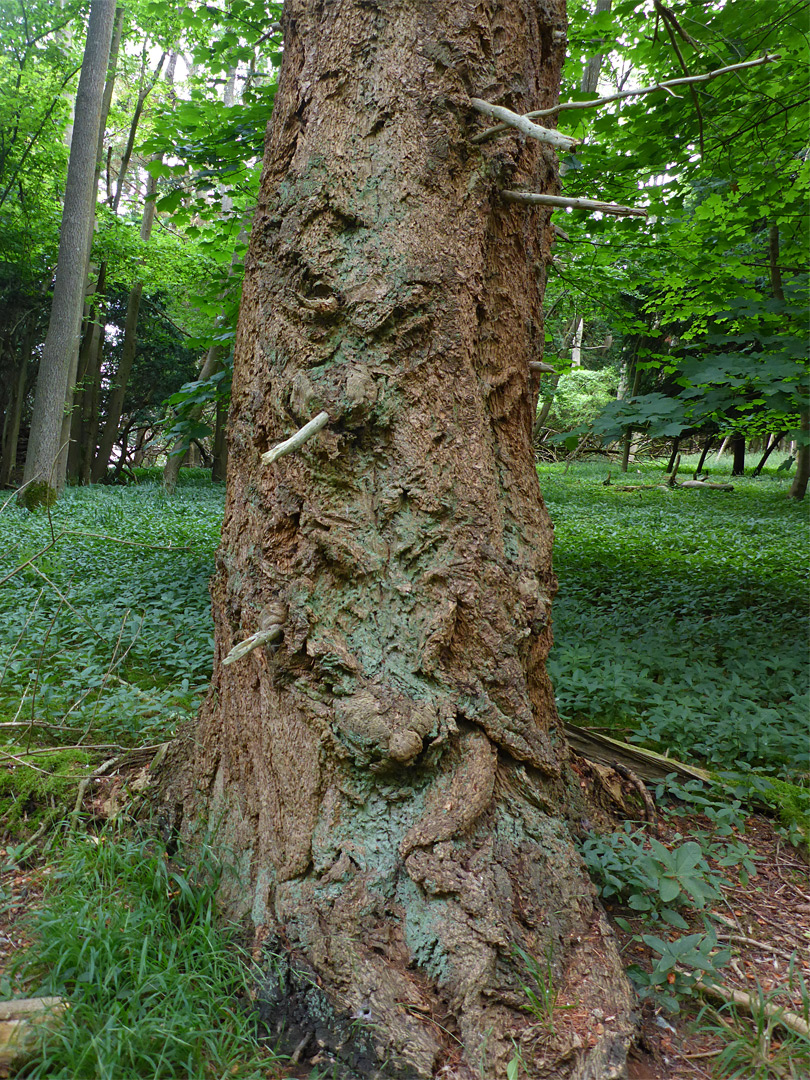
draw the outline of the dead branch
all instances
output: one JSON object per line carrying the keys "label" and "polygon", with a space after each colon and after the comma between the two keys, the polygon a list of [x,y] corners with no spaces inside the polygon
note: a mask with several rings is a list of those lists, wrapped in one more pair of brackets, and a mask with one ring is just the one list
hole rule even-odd
{"label": "dead branch", "polygon": [[[542,127],[534,123],[526,116],[518,114],[506,108],[490,103],[478,98],[471,98],[471,104],[476,111],[491,118],[499,120],[508,128],[515,129],[523,135],[564,150],[570,150],[578,145],[578,141],[557,131]],[[474,136],[471,141],[475,143],[480,142],[480,136]]]}
{"label": "dead branch", "polygon": [[280,457],[298,449],[324,427],[328,423],[330,418],[328,412],[322,411],[287,440],[276,445],[261,456],[262,463],[268,465],[273,463]]}
{"label": "dead branch", "polygon": [[801,1016],[780,1006],[772,1004],[744,991],[698,981],[696,985],[700,992],[707,996],[735,1005],[752,1015],[756,1015],[757,1011],[761,1011],[763,1015],[804,1038],[810,1038],[810,1025]]}
{"label": "dead branch", "polygon": [[[562,111],[581,109],[600,108],[619,100],[646,95],[661,91],[672,94],[671,87],[686,86],[707,82],[725,74],[759,66],[780,60],[781,55],[766,55],[755,60],[725,67],[701,75],[677,78],[636,90],[624,91],[611,95],[586,101],[561,103],[554,107],[530,112],[525,114],[526,119],[534,120],[557,114]],[[477,134],[472,141],[479,144],[510,130],[510,125],[503,123]]]}
{"label": "dead branch", "polygon": [[529,192],[522,192],[507,190],[501,192],[501,196],[509,202],[527,205],[542,205],[554,208],[562,208],[581,209],[616,216],[634,216],[647,218],[648,214],[645,209],[625,206],[618,204],[602,202],[585,198],[558,196]]}

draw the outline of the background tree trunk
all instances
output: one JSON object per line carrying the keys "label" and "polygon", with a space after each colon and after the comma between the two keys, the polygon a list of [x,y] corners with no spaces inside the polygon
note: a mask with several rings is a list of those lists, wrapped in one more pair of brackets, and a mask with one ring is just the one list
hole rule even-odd
{"label": "background tree trunk", "polygon": [[78,89],[60,235],[60,243],[50,321],[39,369],[23,482],[38,480],[57,490],[64,485],[66,454],[60,453],[62,429],[68,390],[75,380],[89,254],[90,222],[94,213],[93,190],[103,93],[111,42],[115,7],[113,0],[92,0],[86,44]]}
{"label": "background tree trunk", "polygon": [[[250,249],[235,355],[225,522],[212,593],[217,640],[214,679],[191,752],[179,747],[172,767],[193,756],[182,809],[191,832],[206,820],[239,869],[224,898],[233,915],[251,922],[269,974],[262,1001],[268,1014],[287,1005],[287,1033],[310,1032],[357,1072],[383,1077],[503,1078],[518,1043],[529,1075],[604,1079],[620,1075],[630,1029],[630,996],[613,942],[571,837],[584,812],[544,664],[551,641],[551,529],[534,470],[531,435],[539,379],[527,366],[540,350],[542,269],[550,257],[548,213],[504,204],[499,187],[556,191],[556,160],[548,148],[511,137],[477,150],[467,138],[479,125],[468,99],[480,95],[521,112],[555,103],[563,53],[564,8],[521,0],[485,5],[469,0],[404,0],[383,5],[354,0],[328,5],[289,0],[284,8],[285,50]],[[527,972],[516,946],[549,967],[561,1009],[548,1031],[525,1011]],[[298,452],[265,466],[259,456],[325,409],[330,424]],[[226,666],[222,662],[237,642],[275,625],[283,638]],[[283,1003],[270,956],[282,943],[291,963]]]}

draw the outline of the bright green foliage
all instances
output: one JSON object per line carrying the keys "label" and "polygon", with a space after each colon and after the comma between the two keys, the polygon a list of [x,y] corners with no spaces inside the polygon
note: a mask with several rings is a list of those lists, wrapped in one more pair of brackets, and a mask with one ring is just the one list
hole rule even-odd
{"label": "bright green foliage", "polygon": [[[689,761],[701,760],[718,769],[752,768],[789,778],[807,771],[808,660],[806,642],[808,599],[808,527],[801,508],[783,505],[784,484],[777,480],[735,481],[735,492],[650,489],[636,494],[602,486],[608,465],[580,465],[566,475],[562,467],[540,467],[541,486],[555,523],[555,567],[561,583],[554,609],[555,643],[548,665],[564,718],[608,729]],[[663,483],[663,463],[646,465],[633,483]]]}
{"label": "bright green foliage", "polygon": [[689,428],[754,433],[795,429],[807,388],[800,385],[806,366],[808,218],[806,208],[810,164],[806,151],[808,36],[802,6],[786,0],[768,4],[681,2],[669,6],[676,24],[636,0],[617,0],[610,11],[594,17],[592,3],[569,4],[571,46],[561,99],[571,101],[594,97],[578,90],[584,62],[597,51],[605,54],[600,92],[656,85],[663,80],[704,73],[778,52],[780,61],[694,86],[628,99],[600,109],[560,112],[560,127],[584,141],[565,162],[564,193],[648,207],[649,220],[587,216],[580,211],[554,216],[572,242],[559,245],[546,300],[549,309],[564,293],[568,299],[557,307],[546,334],[557,338],[573,303],[588,320],[599,314],[608,321],[630,375],[637,364],[642,377],[634,400],[614,404],[594,429],[606,439],[615,439],[628,425],[671,437]]}
{"label": "bright green foliage", "polygon": [[60,856],[42,907],[30,917],[31,947],[18,964],[17,977],[38,994],[66,996],[70,1007],[51,1032],[42,1034],[42,1046],[24,1073],[29,1078],[118,1080],[125,1077],[187,1077],[192,1080],[267,1076],[272,1055],[258,1051],[250,1008],[250,960],[217,918],[215,895],[222,870],[205,846],[188,864],[171,857],[152,840],[138,840],[111,826],[97,836],[69,835]]}
{"label": "bright green foliage", "polygon": [[[618,381],[618,375],[612,367],[595,370],[576,368],[560,376],[554,395],[552,407],[545,424],[549,430],[559,432],[592,423],[614,397]],[[544,386],[540,388],[541,401],[544,396]]]}
{"label": "bright green foliage", "polygon": [[628,822],[624,831],[601,837],[591,837],[582,844],[581,850],[590,874],[598,881],[601,897],[622,900],[631,909],[684,930],[688,926],[677,911],[683,907],[703,909],[707,903],[720,897],[720,885],[724,883],[720,874],[709,867],[703,850],[697,842],[689,841],[670,850],[654,838],[647,839],[642,832],[635,832]]}

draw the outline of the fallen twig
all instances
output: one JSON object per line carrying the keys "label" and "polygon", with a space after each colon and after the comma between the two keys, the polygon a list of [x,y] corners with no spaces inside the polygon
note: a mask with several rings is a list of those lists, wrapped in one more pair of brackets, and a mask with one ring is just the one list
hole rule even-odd
{"label": "fallen twig", "polygon": [[780,1006],[772,1004],[744,991],[724,987],[717,984],[710,984],[697,980],[696,987],[704,995],[735,1005],[753,1015],[759,1010],[763,1015],[804,1038],[810,1038],[810,1025],[801,1016]]}

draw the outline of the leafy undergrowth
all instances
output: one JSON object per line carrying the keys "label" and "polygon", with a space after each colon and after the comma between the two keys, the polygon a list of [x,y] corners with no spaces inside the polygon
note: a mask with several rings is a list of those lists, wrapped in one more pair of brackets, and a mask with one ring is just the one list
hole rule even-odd
{"label": "leafy undergrowth", "polygon": [[[686,490],[665,491],[651,485],[665,482],[662,463],[645,464],[619,480],[606,487],[608,463],[579,464],[566,474],[563,466],[540,466],[540,483],[555,524],[555,566],[561,586],[554,608],[555,646],[548,665],[563,718],[606,730],[691,762],[703,762],[716,771],[759,772],[805,787],[808,769],[808,570],[810,549],[806,510],[786,498],[787,482],[774,477],[734,480],[734,491]],[[650,490],[621,492],[616,484],[650,484]]]}
{"label": "leafy undergrowth", "polygon": [[221,869],[205,849],[189,863],[167,855],[156,842],[110,824],[97,835],[75,833],[62,840],[45,880],[44,899],[24,924],[29,946],[3,979],[6,997],[15,989],[29,996],[58,996],[70,1003],[60,1021],[41,1031],[40,1043],[18,1076],[58,1078],[93,1077],[102,1080],[119,1080],[124,1077],[265,1078],[276,1061],[272,1053],[256,1045],[256,1020],[251,1014],[249,959],[217,920],[215,897]]}
{"label": "leafy undergrowth", "polygon": [[[620,493],[601,462],[539,469],[541,485],[556,525],[555,563],[561,586],[554,608],[556,645],[549,664],[563,717],[710,767],[717,778],[714,788],[668,782],[656,794],[672,806],[659,841],[633,825],[585,842],[585,860],[614,915],[647,1016],[661,1020],[667,1008],[695,1015],[699,977],[753,988],[763,1003],[807,1011],[806,977],[793,958],[810,937],[801,906],[803,864],[787,851],[810,836],[806,725],[808,528],[804,509],[788,501],[781,477],[735,481],[735,492],[661,490],[662,465],[646,463],[626,479],[651,489]],[[172,500],[164,497],[158,477],[144,473],[130,488],[72,489],[50,509],[28,512],[9,502],[0,516],[0,731],[0,818],[7,836],[29,836],[72,812],[79,779],[118,749],[165,741],[178,721],[194,715],[210,675],[212,647],[208,583],[221,522],[223,489],[190,470]],[[20,944],[33,942],[21,971],[23,991],[64,993],[73,1003],[60,1043],[33,1067],[30,1076],[209,1075],[252,1075],[258,1060],[237,1001],[247,985],[232,942],[216,930],[212,891],[191,871],[184,871],[149,844],[107,831],[94,839],[73,834],[53,866],[40,873],[48,891]],[[763,1009],[747,1020],[714,1001],[699,1021],[710,1056],[694,1075],[782,1077],[800,1076],[789,1061],[806,1051]],[[782,819],[776,834],[767,822],[753,839],[751,805],[767,808]],[[0,894],[0,922],[15,921],[25,897]],[[29,855],[20,844],[6,848],[12,863]],[[547,984],[544,1002],[555,1002],[555,988]]]}
{"label": "leafy undergrowth", "polygon": [[194,714],[211,673],[213,650],[208,584],[221,523],[223,489],[189,470],[176,497],[167,499],[156,476],[131,487],[69,488],[50,511],[26,511],[11,500],[0,513],[0,597],[0,725],[14,743],[57,745],[136,745],[168,738],[175,723]]}

